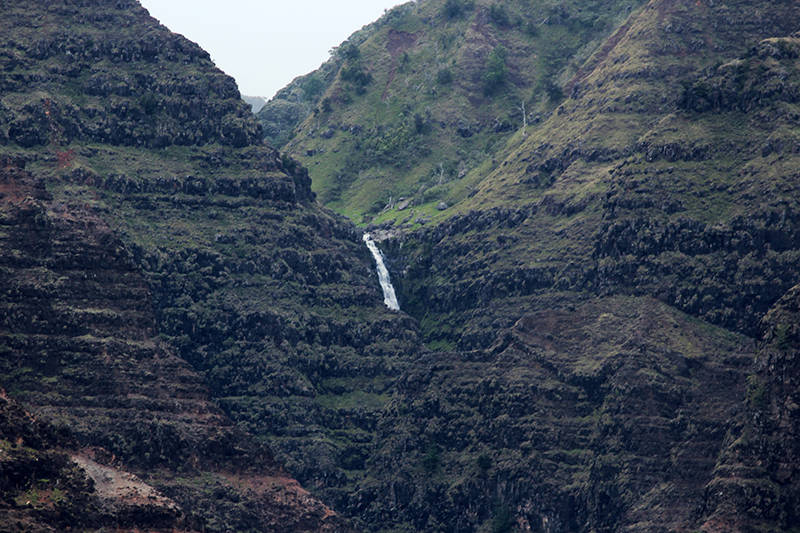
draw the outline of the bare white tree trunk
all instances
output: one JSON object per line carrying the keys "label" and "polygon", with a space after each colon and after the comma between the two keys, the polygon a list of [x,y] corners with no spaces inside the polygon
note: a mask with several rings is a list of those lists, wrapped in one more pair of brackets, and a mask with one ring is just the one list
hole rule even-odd
{"label": "bare white tree trunk", "polygon": [[523,127],[522,131],[523,139],[526,139],[527,116],[525,108],[525,103],[524,100],[519,108],[521,110],[523,118]]}

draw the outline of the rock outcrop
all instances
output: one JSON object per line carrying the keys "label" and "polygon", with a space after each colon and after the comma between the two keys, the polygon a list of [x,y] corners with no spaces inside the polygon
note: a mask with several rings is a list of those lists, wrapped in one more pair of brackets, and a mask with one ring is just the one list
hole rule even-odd
{"label": "rock outcrop", "polygon": [[[8,36],[0,62],[0,86],[5,94],[25,94],[23,103],[1,113],[0,124],[6,141],[27,148],[53,143],[68,144],[76,140],[121,146],[159,148],[217,143],[235,147],[249,146],[261,142],[261,127],[252,118],[249,107],[242,101],[235,81],[214,67],[209,55],[197,45],[157,24],[137,2],[98,1],[89,5],[78,2],[65,2],[53,5],[20,1],[4,6],[4,32]],[[62,98],[65,92],[80,98]],[[29,90],[35,84],[37,92]]]}
{"label": "rock outcrop", "polygon": [[795,286],[778,301],[760,323],[758,331],[758,353],[754,371],[748,377],[747,395],[740,408],[741,414],[735,419],[738,423],[729,433],[726,446],[720,455],[713,480],[708,484],[703,509],[703,530],[745,532],[760,530],[790,530],[800,519],[800,490],[798,486],[798,466],[800,462],[800,444],[796,412],[798,404],[798,374],[795,362],[800,346],[800,287]]}
{"label": "rock outcrop", "polygon": [[[84,487],[62,497],[51,514],[39,510],[49,504],[11,507],[11,525],[16,515],[29,515],[52,527],[99,527],[107,523],[124,528],[146,527],[222,531],[243,528],[262,531],[327,531],[349,529],[343,520],[300,488],[273,458],[270,451],[236,428],[220,409],[213,405],[205,381],[156,334],[152,295],[130,252],[103,220],[83,205],[54,201],[40,180],[24,170],[19,162],[4,156],[0,160],[0,196],[3,306],[0,315],[3,382],[17,400],[23,402],[35,415],[58,425],[56,431],[72,437],[66,442],[42,440],[31,453],[54,460],[53,475],[30,473],[13,474],[11,496],[18,504],[25,490],[52,491],[67,468]],[[84,515],[76,511],[82,500],[88,498],[95,510]],[[33,439],[8,433],[5,439]],[[118,468],[139,473],[139,481]],[[58,505],[73,513],[64,519]],[[23,460],[12,453],[11,463]],[[77,454],[73,463],[66,453]]]}

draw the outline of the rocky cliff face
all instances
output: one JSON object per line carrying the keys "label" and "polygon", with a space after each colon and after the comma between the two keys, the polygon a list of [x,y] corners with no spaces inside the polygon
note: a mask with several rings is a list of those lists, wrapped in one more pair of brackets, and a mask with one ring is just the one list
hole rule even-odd
{"label": "rocky cliff face", "polygon": [[714,478],[707,486],[704,510],[705,523],[704,528],[710,531],[790,530],[797,522],[800,515],[797,478],[798,460],[797,418],[794,414],[797,408],[796,366],[793,362],[798,350],[798,318],[800,289],[796,286],[780,299],[759,324],[758,335],[758,354],[753,374],[748,375],[748,388],[746,400],[742,404],[737,426],[728,434],[727,443],[716,466]]}
{"label": "rocky cliff face", "polygon": [[[8,470],[9,523],[18,515],[56,528],[116,526],[127,528],[242,530],[312,531],[348,528],[346,524],[289,478],[269,452],[238,430],[212,402],[203,379],[171,347],[156,336],[151,293],[129,252],[103,220],[81,205],[54,201],[42,182],[24,171],[19,161],[2,158],[2,291],[5,296],[2,314],[2,377],[11,394],[43,419],[52,421],[69,439],[39,439],[40,428],[28,436],[11,427],[4,436],[6,460],[15,470]],[[10,448],[19,439],[34,449],[27,454],[53,462],[53,473],[24,470],[25,455]],[[48,502],[62,478],[75,489]],[[24,504],[25,491],[41,493],[40,499]],[[86,501],[94,505],[85,516],[75,510]],[[145,483],[119,470],[137,471]],[[65,454],[76,454],[77,467]],[[63,452],[50,451],[57,445]]]}
{"label": "rocky cliff face", "polygon": [[690,522],[701,504],[731,417],[736,414],[750,362],[751,344],[740,336],[707,328],[650,298],[607,298],[524,314],[491,349],[437,354],[422,359],[398,381],[398,393],[379,429],[382,445],[371,460],[381,482],[360,488],[357,509],[376,522],[395,524],[407,521],[417,530],[471,531],[487,525],[500,530],[549,531],[668,531]]}
{"label": "rocky cliff face", "polygon": [[[27,446],[53,462],[47,477],[26,469],[3,481],[9,519],[51,530],[68,527],[70,506],[23,506],[32,485],[51,492],[53,479],[72,483],[68,499],[96,506],[102,516],[81,526],[220,531],[330,531],[351,529],[345,515],[367,531],[659,531],[790,526],[796,513],[791,378],[793,286],[797,284],[795,101],[797,12],[789,2],[690,3],[658,0],[605,25],[580,18],[581,2],[549,9],[539,30],[553,39],[571,27],[581,36],[610,34],[590,58],[575,52],[559,72],[573,76],[546,92],[545,113],[522,134],[498,131],[453,123],[458,138],[486,141],[482,164],[437,176],[463,184],[461,202],[419,222],[403,212],[381,237],[404,312],[386,310],[360,229],[315,203],[308,170],[258,141],[258,127],[231,84],[197,47],[161,28],[136,3],[18,3],[2,11],[3,144],[0,304],[0,378],[10,398],[56,429],[25,430],[53,436]],[[431,2],[386,15],[387,41],[341,49],[344,66],[329,114],[370,97],[372,52],[387,52],[387,109],[403,66],[414,67],[414,35],[430,25],[431,46],[469,35],[469,46],[449,51],[479,83],[490,37],[527,27],[512,16],[529,4],[504,11],[491,3]],[[429,134],[434,121],[406,110],[406,121],[394,130],[373,130],[368,144],[353,142],[364,130],[314,129],[308,139],[343,143],[330,156],[344,158],[345,144],[392,165],[405,142]],[[158,522],[140,513],[134,490],[153,495]],[[496,111],[501,92],[459,103]],[[8,450],[23,430],[8,430]],[[25,463],[3,447],[3,460]]]}
{"label": "rocky cliff face", "polygon": [[[387,397],[390,377],[398,373],[396,358],[417,347],[416,324],[383,308],[368,253],[353,226],[314,205],[307,171],[260,142],[257,123],[250,114],[242,115],[234,81],[217,71],[199,48],[159,26],[135,3],[19,4],[4,12],[4,56],[15,61],[4,73],[10,91],[3,94],[7,180],[12,190],[19,173],[26,192],[8,196],[4,253],[8,271],[3,336],[3,384],[33,412],[68,428],[82,446],[100,447],[108,453],[89,457],[94,461],[111,459],[135,471],[209,530],[349,530],[349,525],[285,475],[267,447],[257,445],[209,401],[212,397],[245,429],[269,438],[273,448],[306,481],[320,475],[348,483],[334,464],[341,451],[369,447],[360,428],[371,426]],[[110,93],[94,82],[99,72],[114,84]],[[30,83],[42,71],[48,73],[33,94]],[[365,378],[375,382],[369,393],[363,392]],[[73,74],[63,71],[79,55]],[[362,396],[369,399],[367,413],[360,405]]]}
{"label": "rocky cliff face", "polygon": [[146,11],[134,2],[102,2],[69,2],[47,5],[31,2],[7,2],[4,6],[5,39],[0,82],[7,99],[2,117],[3,140],[27,148],[55,143],[68,144],[73,141],[88,141],[119,146],[162,148],[175,145],[186,146],[216,143],[240,148],[260,142],[260,127],[249,118],[249,109],[242,100],[234,80],[214,68],[209,55],[197,45],[155,24]]}
{"label": "rocky cliff face", "polygon": [[[575,78],[582,89],[564,102],[552,118],[531,132],[527,141],[509,145],[507,158],[441,225],[416,231],[406,240],[419,244],[419,254],[403,244],[408,268],[404,285],[412,314],[420,316],[434,309],[447,313],[497,297],[532,295],[543,289],[609,294],[628,293],[654,296],[686,312],[723,327],[753,335],[759,319],[798,280],[794,162],[797,156],[788,137],[796,107],[791,98],[798,71],[794,56],[796,15],[787,4],[777,4],[774,13],[758,2],[691,8],[655,1],[631,18],[628,27],[597,60],[597,65]],[[767,91],[750,106],[686,111],[702,86],[722,91],[735,70],[742,97],[759,94],[755,86]],[[467,338],[451,335],[446,338],[432,330],[442,341],[469,346]],[[692,46],[704,39],[714,39],[714,49]],[[744,15],[749,9],[765,10],[757,20]],[[704,20],[702,28],[689,21]],[[672,64],[679,55],[682,67]]]}
{"label": "rocky cliff face", "polygon": [[[424,190],[407,189],[411,200],[378,217],[404,310],[420,321],[422,337],[430,349],[448,351],[425,359],[427,371],[412,365],[397,385],[405,394],[379,430],[387,447],[368,463],[382,482],[363,485],[351,505],[375,523],[386,521],[419,529],[492,527],[552,530],[599,530],[714,527],[705,518],[748,506],[762,510],[735,514],[739,528],[791,515],[792,478],[784,472],[785,486],[768,492],[742,487],[734,503],[708,504],[712,476],[728,479],[735,475],[714,473],[716,457],[742,423],[746,408],[728,409],[744,397],[751,338],[762,335],[761,319],[800,279],[797,269],[796,142],[797,93],[796,11],[790,3],[735,2],[721,3],[654,1],[633,12],[562,87],[563,95],[553,109],[488,157],[482,167],[458,177],[442,173],[442,181],[465,190],[458,203],[437,215],[425,210]],[[638,431],[652,432],[654,442],[682,453],[650,450],[649,460],[670,454],[673,463],[648,471],[631,455],[617,454],[612,462],[600,449],[614,438],[568,411],[582,405],[595,416],[607,416],[601,405],[636,405],[636,413],[651,412],[638,401],[647,396],[665,400],[654,377],[669,368],[691,375],[700,368],[662,363],[642,353],[625,364],[641,365],[640,374],[620,376],[600,362],[605,340],[593,340],[575,358],[593,368],[580,394],[546,412],[558,413],[545,427],[560,437],[544,445],[535,460],[557,457],[552,465],[528,463],[518,478],[503,460],[526,461],[517,448],[536,449],[535,429],[513,415],[514,397],[529,408],[544,401],[506,375],[485,395],[504,408],[482,415],[471,376],[494,376],[513,345],[525,344],[529,358],[515,359],[508,366],[521,374],[541,341],[563,356],[571,350],[555,340],[593,338],[585,325],[566,334],[563,324],[592,302],[609,318],[620,315],[620,300],[631,298],[653,314],[663,304],[702,321],[711,346],[737,347],[738,356],[723,348],[717,369],[701,379],[719,400],[703,399],[698,405],[718,405],[700,414],[678,378],[672,391],[692,420],[686,433],[663,434],[656,425],[682,426],[663,404],[655,410],[662,422],[628,419],[625,440]],[[356,139],[361,131],[348,129],[350,146],[332,143],[342,132],[321,127],[326,117],[337,117],[337,99],[331,94],[332,111],[310,117],[294,142],[321,147],[304,155],[324,189],[331,164],[378,150]],[[477,4],[450,21],[468,20],[464,35],[489,34],[498,9]],[[421,53],[428,30],[409,13],[384,22],[395,31],[416,28],[408,54]],[[668,353],[687,353],[671,343],[692,329],[688,322],[642,342]],[[361,46],[360,64],[381,73],[380,43],[390,50],[393,40],[374,41],[377,30]],[[355,96],[346,115],[350,123],[372,116]],[[613,375],[639,389],[631,396],[612,388]],[[585,451],[557,456],[560,438]],[[609,470],[581,470],[582,453]],[[521,381],[532,388],[552,381],[538,374]],[[575,477],[546,485],[569,465]],[[557,366],[556,379],[574,385],[569,371]],[[781,452],[759,459],[777,469]],[[369,184],[369,158],[356,182]],[[635,320],[624,320],[614,327],[636,332]],[[644,438],[631,445],[629,452],[649,450]],[[520,335],[523,324],[535,324],[536,335]],[[720,340],[733,332],[745,335],[727,344]],[[747,487],[767,482],[761,470]],[[517,85],[493,99],[516,96]],[[599,404],[591,404],[591,389],[599,395]],[[416,386],[401,389],[408,378]],[[548,479],[532,475],[546,470]],[[790,392],[777,392],[783,402]]]}
{"label": "rocky cliff face", "polygon": [[176,503],[136,477],[114,466],[99,464],[95,459],[107,462],[108,458],[85,452],[75,455],[78,445],[66,432],[36,418],[22,408],[3,391],[0,400],[0,419],[3,448],[0,457],[2,472],[0,483],[3,499],[0,522],[5,532],[38,532],[69,531],[76,528],[101,531],[105,528],[112,528],[122,531],[202,531],[203,524],[197,517],[183,512]]}

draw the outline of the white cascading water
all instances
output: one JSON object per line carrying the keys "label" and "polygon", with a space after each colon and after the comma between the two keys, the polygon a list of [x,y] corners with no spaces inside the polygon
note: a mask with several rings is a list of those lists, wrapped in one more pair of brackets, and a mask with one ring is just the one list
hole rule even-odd
{"label": "white cascading water", "polygon": [[364,233],[363,239],[374,258],[376,262],[379,280],[384,296],[384,302],[391,310],[399,310],[400,308],[396,296],[395,291],[391,283],[389,274],[384,262],[384,258],[382,253],[372,239],[369,233]]}

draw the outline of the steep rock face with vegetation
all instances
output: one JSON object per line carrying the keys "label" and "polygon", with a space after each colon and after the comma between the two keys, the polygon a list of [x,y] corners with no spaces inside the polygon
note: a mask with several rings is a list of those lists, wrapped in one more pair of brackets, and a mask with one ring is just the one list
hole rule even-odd
{"label": "steep rock face with vegetation", "polygon": [[[34,429],[18,436],[17,422],[3,435],[8,513],[6,525],[13,528],[18,517],[22,524],[29,520],[61,530],[66,527],[97,528],[105,527],[232,531],[322,531],[347,529],[347,524],[290,479],[268,450],[243,433],[211,402],[204,380],[157,335],[150,292],[131,255],[102,219],[81,204],[55,201],[40,181],[22,169],[22,161],[2,157],[2,289],[3,295],[0,373],[10,395],[59,429]],[[138,473],[146,483],[125,472],[124,468]],[[44,438],[39,434],[71,437]]]}
{"label": "steep rock face with vegetation", "polygon": [[[800,243],[796,227],[797,151],[793,133],[797,115],[797,12],[791,4],[652,2],[628,21],[623,34],[574,79],[574,89],[549,120],[508,145],[503,161],[483,179],[475,194],[455,207],[460,213],[436,225],[403,234],[391,247],[407,312],[420,318],[425,339],[431,347],[452,346],[459,350],[491,347],[498,329],[513,325],[522,310],[581,305],[580,300],[624,294],[657,299],[711,324],[754,337],[772,333],[778,325],[758,326],[763,315],[798,281],[797,258]],[[746,472],[727,465],[743,446],[759,447],[769,431],[756,438],[751,421],[740,440],[721,456],[722,463],[701,499],[702,478],[709,475],[714,462],[695,463],[694,473],[702,473],[690,498],[682,494],[679,500],[696,508],[677,522],[713,530],[720,524],[746,531],[758,524],[785,529],[795,515],[796,480],[784,466],[779,482],[774,472],[792,461],[787,450],[749,451],[748,466],[762,465]],[[654,501],[670,501],[662,494],[645,504],[632,501],[611,527],[669,527],[669,518],[652,514]],[[762,377],[750,377],[747,394],[760,398]],[[775,403],[791,402],[791,392],[775,388]],[[770,427],[783,417],[777,407],[763,418]],[[796,444],[789,428],[783,433],[788,451]],[[742,404],[733,420],[741,420],[748,408]],[[561,516],[576,516],[582,505]],[[524,509],[523,500],[516,499],[516,509]],[[719,444],[724,425],[715,432]],[[614,503],[627,500],[618,492]]]}
{"label": "steep rock face with vegetation", "polygon": [[[793,150],[781,131],[790,134],[793,118],[792,80],[797,71],[793,54],[795,39],[770,37],[790,34],[795,22],[790,6],[764,14],[757,23],[744,15],[750,4],[678,9],[666,3],[653,3],[628,22],[629,30],[591,73],[581,75],[581,93],[565,101],[548,122],[508,145],[505,161],[483,179],[475,194],[452,209],[460,213],[442,217],[444,223],[410,233],[403,247],[408,269],[402,283],[411,314],[447,313],[495,297],[529,295],[547,287],[603,294],[623,292],[655,296],[678,308],[726,328],[752,334],[760,317],[797,280]],[[739,81],[749,94],[757,94],[753,88],[781,82],[785,87],[751,107],[698,112],[689,104],[708,77],[724,77],[729,68],[740,69]],[[666,29],[686,26],[702,15],[705,28],[721,28],[705,36],[682,30],[676,36]],[[691,51],[684,47],[702,38],[715,40],[715,49]],[[441,341],[469,346],[467,337],[452,335]],[[681,57],[680,65],[674,65],[673,47]]]}
{"label": "steep rock face with vegetation", "polygon": [[[271,450],[240,430],[209,399],[223,396],[232,415],[240,405],[258,404],[257,420],[275,405],[297,396],[310,401],[283,418],[315,429],[315,438],[325,441],[333,429],[307,419],[306,412],[317,410],[327,417],[346,417],[314,399],[317,384],[352,365],[394,372],[375,352],[378,340],[415,337],[413,324],[383,309],[368,257],[353,226],[315,206],[306,171],[261,143],[260,127],[240,100],[234,81],[216,69],[200,48],[160,26],[134,2],[16,2],[3,8],[3,153],[4,183],[2,384],[33,413],[66,428],[80,446],[99,449],[86,460],[124,465],[174,501],[181,513],[209,531],[350,530],[348,523],[298,486],[273,458]],[[309,439],[291,435],[287,447],[309,446]],[[112,89],[97,89],[103,79]]]}
{"label": "steep rock face with vegetation", "polygon": [[[761,318],[798,282],[797,149],[798,12],[790,2],[682,2],[665,0],[632,7],[582,59],[550,82],[560,90],[543,91],[529,80],[487,96],[472,77],[475,102],[461,107],[478,113],[520,101],[520,88],[531,91],[540,120],[513,121],[513,132],[492,131],[494,146],[458,175],[441,174],[449,195],[441,208],[416,185],[397,194],[408,200],[360,219],[376,205],[365,196],[371,190],[392,191],[404,178],[417,185],[416,163],[453,154],[425,138],[425,114],[414,136],[431,154],[391,149],[404,163],[388,172],[371,158],[379,146],[365,143],[384,130],[352,127],[373,120],[387,125],[403,112],[412,117],[416,100],[401,90],[385,92],[390,52],[402,30],[412,76],[414,52],[421,52],[428,36],[462,22],[465,31],[452,49],[469,50],[470,37],[491,28],[507,44],[518,38],[516,25],[497,25],[499,4],[432,1],[403,6],[343,45],[326,68],[340,61],[326,97],[285,146],[307,164],[321,200],[364,223],[371,221],[387,255],[404,311],[419,320],[423,341],[434,352],[400,376],[390,413],[378,428],[382,445],[366,462],[375,479],[363,482],[349,505],[372,523],[415,529],[641,530],[713,527],[719,522],[746,529],[760,523],[782,528],[791,523],[796,482],[784,467],[781,487],[759,489],[784,461],[777,450],[758,457],[769,468],[752,471],[731,500],[710,500],[712,487],[734,476],[715,464],[746,416],[745,396],[755,394],[748,361],[755,353],[749,339],[762,337]],[[633,335],[613,342],[610,331],[593,338],[589,308],[613,330]],[[637,320],[674,323],[673,330],[636,336]],[[332,181],[344,160],[361,164],[340,189]],[[708,335],[704,349],[680,339],[699,326]],[[499,407],[491,409],[474,397],[483,376],[493,376],[494,384],[479,396]],[[531,2],[502,4],[507,12],[553,8]],[[350,70],[358,66],[373,77],[357,91]],[[605,356],[608,341],[616,358],[632,353],[618,370]],[[559,436],[550,442],[537,434],[532,419]],[[605,431],[618,412],[626,429]],[[545,383],[557,391],[556,404],[539,389]],[[680,324],[660,313],[667,307],[687,321]],[[648,434],[663,448],[658,452],[636,434]],[[681,364],[658,359],[670,353],[688,358]],[[671,456],[668,467],[654,458]],[[779,403],[791,394],[776,391]],[[638,344],[635,355],[624,346]]]}
{"label": "steep rock face with vegetation", "polygon": [[[67,527],[42,509],[18,505],[31,488],[47,492],[53,479],[74,479],[73,499],[127,510],[126,503],[108,504],[109,486],[80,487],[118,465],[139,475],[128,484],[154,493],[165,521],[143,527],[217,531],[347,531],[349,516],[365,531],[657,531],[788,526],[795,515],[794,451],[790,386],[792,288],[800,281],[797,266],[795,142],[798,14],[791,3],[653,1],[645,4],[430,1],[400,6],[338,48],[323,70],[300,79],[266,107],[266,133],[276,140],[289,124],[303,123],[286,147],[310,168],[260,142],[259,127],[230,80],[214,68],[202,50],[156,24],[135,2],[17,2],[2,11],[2,119],[3,182],[1,380],[9,395],[61,435],[29,446],[37,453],[70,453],[47,478],[33,473],[7,490],[9,515],[53,529]],[[313,187],[321,200],[367,223],[386,254],[404,311],[386,310],[359,228],[315,203]],[[84,522],[86,528],[128,525],[111,513],[107,522]],[[387,192],[406,199],[380,215]],[[273,454],[321,503],[285,476]]]}
{"label": "steep rock face with vegetation", "polygon": [[3,6],[5,30],[2,83],[4,98],[3,121],[3,140],[27,148],[52,144],[68,144],[73,141],[85,141],[122,146],[157,148],[198,145],[218,142],[223,145],[240,147],[253,144],[262,132],[248,119],[249,108],[242,102],[235,81],[213,67],[209,54],[195,44],[160,27],[135,2],[107,3],[65,2],[33,9],[29,2],[5,2]]}
{"label": "steep rock face with vegetation", "polygon": [[[95,494],[93,482],[59,447],[73,445],[70,439],[47,424],[36,420],[3,391],[0,398],[0,435],[2,439],[0,488],[3,498],[3,505],[0,511],[0,524],[4,531],[16,532],[64,530],[73,527],[83,528],[120,525],[119,515],[115,516]],[[125,526],[156,527],[166,526],[186,531],[172,508],[168,510],[155,505],[149,510],[128,500],[128,513],[132,510],[139,514],[138,520],[126,522]],[[161,513],[160,520],[151,520],[158,510],[170,512]]]}
{"label": "steep rock face with vegetation", "polygon": [[524,314],[491,349],[432,354],[410,370],[398,382],[398,393],[379,429],[382,445],[371,460],[379,482],[360,488],[358,507],[374,521],[421,530],[464,531],[489,527],[493,530],[570,531],[645,531],[677,529],[692,521],[695,510],[703,503],[704,491],[726,433],[727,421],[744,392],[744,375],[751,361],[750,343],[740,336],[709,328],[650,298],[615,297],[582,302],[568,308],[550,308]]}
{"label": "steep rock face with vegetation", "polygon": [[790,530],[797,524],[800,513],[797,477],[798,473],[797,408],[797,373],[795,361],[798,351],[798,321],[800,309],[800,287],[795,286],[777,302],[762,320],[758,329],[758,353],[754,371],[748,378],[748,391],[735,427],[728,436],[728,444],[721,455],[712,481],[708,484],[704,509],[705,527],[710,530],[749,531],[754,529],[767,530]]}

